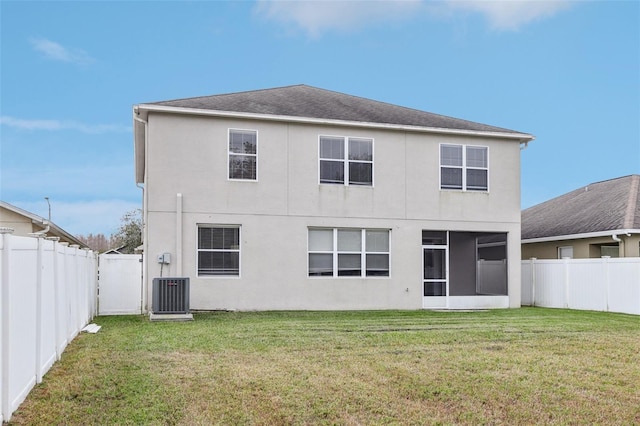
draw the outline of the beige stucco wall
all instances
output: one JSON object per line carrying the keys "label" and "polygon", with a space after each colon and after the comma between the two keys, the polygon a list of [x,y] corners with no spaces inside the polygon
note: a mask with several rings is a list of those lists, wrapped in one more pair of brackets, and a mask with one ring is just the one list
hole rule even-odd
{"label": "beige stucco wall", "polygon": [[0,227],[5,227],[14,229],[13,235],[26,236],[30,233],[36,231],[30,219],[24,216],[4,208],[0,207]]}
{"label": "beige stucco wall", "polygon": [[[610,236],[546,242],[522,244],[522,259],[538,258],[539,259],[558,259],[558,247],[573,247],[573,258],[601,258],[600,245],[612,245],[617,243]],[[617,236],[623,241],[619,243],[620,251],[620,257],[640,257],[640,235],[636,234],[629,236],[623,234]]]}
{"label": "beige stucco wall", "polygon": [[[145,196],[147,205],[146,277],[148,283],[160,274],[160,266],[155,260],[158,253],[169,252],[174,260],[163,268],[163,276],[183,275],[191,278],[191,308],[196,309],[417,309],[422,307],[422,267],[421,230],[426,229],[465,231],[508,232],[510,307],[520,306],[520,152],[517,141],[345,127],[169,115],[152,113],[148,117],[147,171]],[[307,276],[307,228],[321,226],[391,229],[391,276],[387,278],[323,278]],[[318,135],[360,136],[374,139],[374,187],[319,185],[318,180]],[[241,224],[241,276],[237,278],[198,278],[196,267],[196,233],[198,224]],[[439,190],[439,146],[440,142],[489,146],[489,193],[482,193]],[[227,176],[228,128],[257,130],[258,134],[258,181],[228,181]],[[176,242],[176,196],[182,193],[182,242]],[[182,272],[174,256],[182,250]]]}

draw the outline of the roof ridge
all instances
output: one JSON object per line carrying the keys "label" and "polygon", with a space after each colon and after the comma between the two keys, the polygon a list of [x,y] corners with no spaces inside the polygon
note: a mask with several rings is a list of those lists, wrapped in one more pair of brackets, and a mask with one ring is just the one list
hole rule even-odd
{"label": "roof ridge", "polygon": [[145,102],[142,104],[160,104],[170,102],[182,101],[214,97],[250,93],[269,91],[273,90],[289,88],[294,87],[313,87],[302,84],[292,84],[294,85],[289,85],[277,87],[259,89],[238,91],[218,94],[206,95],[189,97],[183,98],[179,98],[167,100],[151,102]]}
{"label": "roof ridge", "polygon": [[637,209],[638,194],[640,187],[640,175],[631,175],[631,187],[630,189],[625,212],[623,226],[626,229],[632,229],[635,221],[635,213]]}

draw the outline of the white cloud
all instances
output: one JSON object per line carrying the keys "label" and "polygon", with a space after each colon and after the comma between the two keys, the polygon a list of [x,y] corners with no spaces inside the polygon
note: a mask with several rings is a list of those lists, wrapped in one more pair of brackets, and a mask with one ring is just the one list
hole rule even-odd
{"label": "white cloud", "polygon": [[458,11],[468,11],[482,14],[486,18],[493,29],[500,30],[517,30],[523,26],[533,21],[545,18],[550,17],[570,7],[572,2],[565,0],[503,0],[499,1],[493,0],[447,0],[448,6],[454,13]]}
{"label": "white cloud", "polygon": [[118,132],[132,132],[132,127],[112,124],[86,124],[70,120],[38,119],[22,119],[9,116],[0,116],[0,124],[4,126],[27,130],[44,130],[48,131],[73,130],[89,134],[96,134]]}
{"label": "white cloud", "polygon": [[[141,208],[141,203],[117,199],[112,199],[64,202],[51,198],[51,221],[72,235],[103,234],[108,237],[119,229],[121,217],[127,212]],[[48,217],[48,205],[44,199],[40,201],[33,201],[29,202],[11,201],[7,202],[44,218]]]}
{"label": "white cloud", "polygon": [[73,63],[81,65],[86,65],[93,62],[95,60],[81,49],[65,47],[58,43],[44,38],[31,38],[29,41],[35,50],[43,54],[47,58],[57,61]]}
{"label": "white cloud", "polygon": [[316,37],[326,30],[333,30],[346,31],[355,29],[368,25],[395,20],[409,19],[420,7],[422,0],[403,0],[369,1],[356,0],[324,1],[319,0],[307,1],[279,1],[259,0],[256,7],[256,13],[270,19],[287,23],[293,23],[304,30],[312,37]]}
{"label": "white cloud", "polygon": [[549,17],[570,7],[572,2],[568,0],[445,0],[441,1],[403,0],[370,1],[354,0],[329,1],[325,0],[304,1],[286,1],[258,0],[255,11],[260,16],[287,24],[291,23],[307,32],[311,37],[318,37],[321,33],[332,30],[345,31],[381,23],[414,19],[421,16],[427,16],[433,18],[445,18],[462,13],[479,13],[486,18],[493,29],[500,30],[516,30],[535,20]]}

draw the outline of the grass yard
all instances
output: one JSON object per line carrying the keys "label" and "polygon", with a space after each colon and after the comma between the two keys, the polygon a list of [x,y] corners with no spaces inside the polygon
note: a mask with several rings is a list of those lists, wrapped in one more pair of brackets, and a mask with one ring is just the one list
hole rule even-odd
{"label": "grass yard", "polygon": [[373,424],[427,425],[432,424],[640,424],[640,317],[632,315],[533,308],[479,312],[438,312],[422,311],[211,313],[195,315],[196,320],[188,323],[150,323],[146,317],[99,317],[94,321],[103,327],[97,335],[81,334],[68,347],[60,362],[55,365],[13,416],[11,424],[39,425],[66,424],[155,424],[159,425],[258,424],[265,425],[320,424],[368,425]]}

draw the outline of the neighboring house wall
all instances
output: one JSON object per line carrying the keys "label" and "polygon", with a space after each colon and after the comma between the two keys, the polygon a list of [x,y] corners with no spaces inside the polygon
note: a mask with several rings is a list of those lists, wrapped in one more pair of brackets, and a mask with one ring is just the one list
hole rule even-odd
{"label": "neighboring house wall", "polygon": [[613,247],[617,247],[618,256],[611,257],[640,257],[640,235],[636,234],[629,236],[622,234],[616,236],[622,240],[619,244],[610,236],[590,238],[534,243],[524,243],[522,246],[522,259],[528,259],[532,258],[543,259],[559,259],[559,247],[573,247],[573,258],[577,259],[594,258],[598,258],[604,255],[610,255],[608,251],[602,251],[601,246]]}
{"label": "neighboring house wall", "polygon": [[4,208],[0,206],[0,227],[10,228],[14,230],[14,235],[19,236],[26,236],[30,233],[32,233],[40,229],[35,229],[30,219],[24,216]]}
{"label": "neighboring house wall", "polygon": [[70,234],[50,221],[27,211],[19,208],[3,201],[0,201],[0,228],[8,228],[13,230],[13,234],[17,236],[29,236],[33,233],[41,233],[46,230],[45,237],[59,238],[59,242],[64,242],[81,247],[86,248],[86,245]]}
{"label": "neighboring house wall", "polygon": [[[354,127],[149,113],[148,120],[145,181],[146,239],[145,243],[147,300],[151,300],[151,280],[162,275],[191,277],[191,309],[417,309],[423,307],[422,286],[423,257],[421,231],[430,230],[507,233],[509,307],[520,306],[520,148],[516,140]],[[308,277],[308,229],[314,227],[390,230],[390,277]],[[373,186],[319,185],[319,135],[331,135],[372,138],[374,151]],[[439,146],[443,143],[487,146],[489,154],[489,192],[469,192],[440,190]],[[197,228],[205,224],[240,226],[240,277],[197,277]],[[227,178],[229,128],[257,131],[257,181],[234,181]],[[162,265],[156,262],[157,254],[171,253],[171,263]]]}

